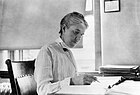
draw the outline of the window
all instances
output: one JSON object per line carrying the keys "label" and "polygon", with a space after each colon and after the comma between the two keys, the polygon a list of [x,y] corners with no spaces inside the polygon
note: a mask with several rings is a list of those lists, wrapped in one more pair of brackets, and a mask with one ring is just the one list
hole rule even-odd
{"label": "window", "polygon": [[36,58],[40,49],[36,49],[32,50],[23,50],[23,60],[32,60]]}
{"label": "window", "polygon": [[[94,21],[93,8],[93,1],[91,0],[87,0],[86,7],[86,14],[85,18],[89,25],[88,29],[87,29],[83,38],[83,48],[77,48],[71,49],[76,60],[77,65],[78,69],[78,72],[90,72],[95,71],[95,44],[94,37],[95,39],[94,34],[94,24],[93,26]],[[27,60],[36,58],[37,54],[38,54],[39,50],[23,50],[23,60]]]}
{"label": "window", "polygon": [[[88,29],[86,31],[84,36],[83,37],[83,48],[75,48],[71,49],[76,60],[77,65],[78,69],[78,72],[90,72],[95,71],[95,46],[94,27],[93,23],[94,24],[93,6],[93,0],[85,0],[87,1],[86,3],[86,7],[85,12],[86,10],[85,18],[89,25]],[[0,63],[4,63],[4,62],[7,58],[11,58],[13,60],[31,60],[36,58],[40,49],[33,49],[29,50],[15,50],[7,51],[9,50],[4,51],[0,51],[0,55],[2,59],[2,60],[0,59],[2,62]],[[1,68],[7,69],[6,65],[4,64]]]}
{"label": "window", "polygon": [[5,60],[9,58],[8,51],[9,50],[4,50],[0,51],[0,70],[7,70],[6,63],[5,65]]}

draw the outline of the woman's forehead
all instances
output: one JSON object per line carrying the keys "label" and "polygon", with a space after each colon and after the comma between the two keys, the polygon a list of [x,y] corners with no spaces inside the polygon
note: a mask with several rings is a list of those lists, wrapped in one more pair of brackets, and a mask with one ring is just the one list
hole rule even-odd
{"label": "woman's forehead", "polygon": [[84,23],[80,23],[78,24],[74,24],[69,27],[72,29],[77,29],[81,31],[85,30],[86,29],[86,25],[85,27]]}

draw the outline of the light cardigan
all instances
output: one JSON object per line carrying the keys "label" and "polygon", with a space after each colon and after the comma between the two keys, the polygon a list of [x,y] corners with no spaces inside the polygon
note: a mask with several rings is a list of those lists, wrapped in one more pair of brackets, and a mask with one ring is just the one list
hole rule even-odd
{"label": "light cardigan", "polygon": [[69,86],[70,82],[70,77],[74,77],[77,72],[75,61],[74,57],[73,56],[71,51],[70,50],[63,41],[59,38],[53,43],[48,46],[46,45],[42,47],[37,57],[35,64],[35,68],[34,77],[37,83],[37,89],[38,95],[46,95],[52,93],[54,93],[58,91],[62,88],[66,86]]}

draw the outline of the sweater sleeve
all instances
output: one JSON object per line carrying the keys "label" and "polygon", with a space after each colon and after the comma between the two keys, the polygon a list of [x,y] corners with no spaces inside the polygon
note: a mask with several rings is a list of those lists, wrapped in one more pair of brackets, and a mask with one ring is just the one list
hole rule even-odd
{"label": "sweater sleeve", "polygon": [[49,50],[45,48],[42,48],[39,53],[36,60],[35,65],[34,77],[37,83],[37,91],[38,95],[45,95],[57,92],[58,91],[62,88],[69,85],[70,83],[70,78],[65,78],[64,80],[55,82],[52,83],[53,79],[52,68],[52,61],[51,54]]}

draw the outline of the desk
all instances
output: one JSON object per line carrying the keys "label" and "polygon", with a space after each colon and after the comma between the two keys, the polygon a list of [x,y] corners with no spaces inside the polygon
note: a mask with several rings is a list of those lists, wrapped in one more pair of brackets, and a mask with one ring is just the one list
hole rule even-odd
{"label": "desk", "polygon": [[114,88],[108,89],[107,88],[108,86],[113,84],[117,82],[120,78],[121,77],[98,77],[99,81],[101,81],[101,83],[95,82],[94,82],[90,85],[73,86],[69,86],[62,89],[55,94],[58,95],[140,95],[140,82],[138,81],[130,81],[132,80],[126,81],[123,83],[113,87]]}

